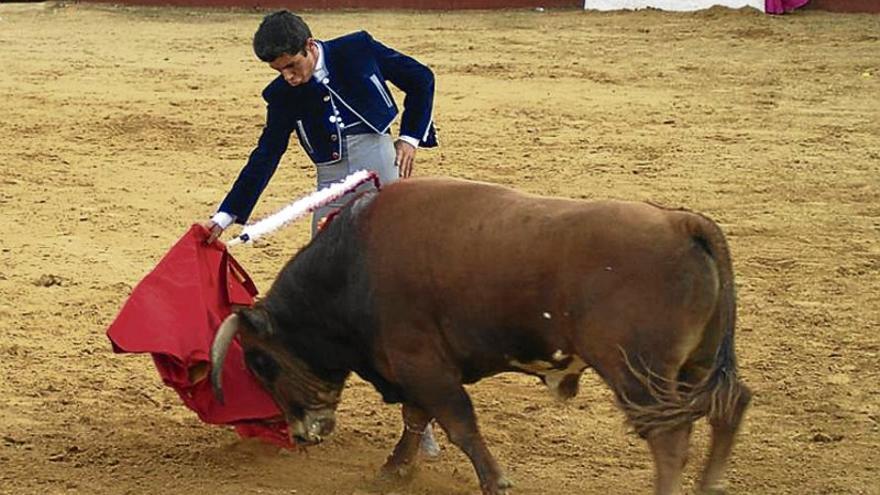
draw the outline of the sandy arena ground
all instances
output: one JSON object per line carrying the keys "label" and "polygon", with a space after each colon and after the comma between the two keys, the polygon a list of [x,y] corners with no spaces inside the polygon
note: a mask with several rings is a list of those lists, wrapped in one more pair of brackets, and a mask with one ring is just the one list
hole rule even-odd
{"label": "sandy arena ground", "polygon": [[[701,210],[721,222],[730,239],[738,278],[740,317],[737,342],[742,374],[757,393],[728,474],[732,494],[880,494],[880,54],[880,16],[831,14],[811,11],[776,18],[749,11],[712,10],[700,13],[469,12],[453,13],[372,12],[306,13],[315,33],[328,38],[360,28],[433,66],[439,79],[435,111],[443,147],[418,154],[417,174],[475,178],[565,197],[644,199]],[[385,484],[374,477],[401,430],[397,407],[385,406],[365,382],[353,380],[343,402],[338,431],[328,442],[301,455],[239,440],[229,429],[202,424],[160,381],[148,356],[113,355],[104,332],[132,288],[191,223],[208,218],[243,164],[262,127],[264,106],[258,93],[273,75],[250,51],[250,40],[262,13],[53,4],[1,4],[0,9],[0,453],[0,494],[245,493],[284,494],[474,494],[479,488],[467,458],[442,438],[443,457],[425,465],[410,484]],[[608,392],[593,374],[586,374],[580,397],[557,404],[533,377],[498,376],[470,388],[490,447],[523,494],[624,494],[649,492],[653,469],[645,443],[627,432]],[[288,257],[307,240],[307,222],[301,222],[257,247],[233,251],[264,290]],[[314,168],[294,145],[257,208],[258,218],[313,189]],[[708,444],[705,424],[699,423],[687,472],[689,488]]]}

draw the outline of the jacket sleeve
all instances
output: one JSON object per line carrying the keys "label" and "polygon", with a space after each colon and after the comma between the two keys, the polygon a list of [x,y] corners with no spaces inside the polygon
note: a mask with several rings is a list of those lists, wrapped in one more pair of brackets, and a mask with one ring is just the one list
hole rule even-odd
{"label": "jacket sleeve", "polygon": [[292,127],[286,114],[280,106],[272,103],[267,90],[264,95],[268,102],[266,123],[256,147],[251,153],[248,161],[241,171],[237,179],[218,210],[223,211],[236,216],[236,223],[244,224],[249,217],[257,201],[273,175],[280,161],[288,146]]}
{"label": "jacket sleeve", "polygon": [[411,136],[420,140],[420,145],[424,147],[437,146],[435,135],[432,116],[435,81],[433,72],[427,67],[411,57],[400,53],[386,46],[372,38],[369,34],[365,33],[383,76],[389,81],[405,93],[404,106],[401,122],[400,134]]}

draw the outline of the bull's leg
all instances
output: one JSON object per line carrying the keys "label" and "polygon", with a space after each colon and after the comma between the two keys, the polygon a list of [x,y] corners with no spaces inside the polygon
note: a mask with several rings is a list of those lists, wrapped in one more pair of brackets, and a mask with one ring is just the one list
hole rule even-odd
{"label": "bull's leg", "polygon": [[445,430],[450,441],[461,449],[470,459],[476,471],[484,495],[504,495],[512,485],[504,476],[496,461],[486,446],[478,427],[471,400],[462,386],[456,383],[455,388],[444,393],[435,395],[439,400],[431,404],[431,411],[441,426]]}
{"label": "bull's leg", "polygon": [[681,493],[682,481],[682,472],[687,460],[689,440],[693,424],[688,423],[666,430],[660,430],[652,432],[647,435],[647,441],[650,447],[655,463],[655,495],[676,495]]}
{"label": "bull's leg", "polygon": [[621,407],[627,415],[630,423],[648,443],[655,465],[655,495],[676,495],[681,493],[682,485],[682,473],[687,460],[693,422],[674,414],[679,407],[676,401],[678,394],[675,381],[667,378],[676,374],[669,369],[661,369],[656,372],[643,371],[643,367],[637,369],[628,364],[628,371],[618,374],[621,378],[614,386],[619,395]]}
{"label": "bull's leg", "polygon": [[382,475],[404,478],[409,476],[416,465],[418,450],[423,437],[427,433],[426,428],[432,418],[427,412],[420,408],[409,404],[403,404],[402,411],[404,429],[401,437],[391,454],[382,468]]}
{"label": "bull's leg", "polygon": [[746,409],[751,399],[751,393],[748,388],[742,385],[740,399],[734,404],[733,409],[727,417],[721,418],[710,418],[711,434],[711,443],[709,455],[704,468],[699,485],[699,492],[707,494],[725,493],[722,484],[722,477],[733,446],[735,437],[743,418]]}
{"label": "bull's leg", "polygon": [[[484,495],[505,495],[511,484],[504,476],[496,461],[487,448],[479,430],[471,400],[461,383],[461,372],[446,355],[443,346],[437,346],[434,336],[440,333],[439,329],[430,327],[435,323],[419,313],[400,319],[408,325],[388,329],[389,338],[400,344],[389,349],[388,361],[394,363],[394,373],[402,390],[406,391],[407,400],[412,404],[416,404],[436,420],[445,431],[450,441],[467,455],[475,468]],[[429,328],[421,332],[419,328]],[[399,335],[399,340],[393,340]]]}

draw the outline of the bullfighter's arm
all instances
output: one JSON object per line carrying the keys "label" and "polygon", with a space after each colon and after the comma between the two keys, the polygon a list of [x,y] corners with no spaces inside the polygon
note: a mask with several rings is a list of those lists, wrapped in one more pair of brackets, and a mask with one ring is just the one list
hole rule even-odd
{"label": "bullfighter's arm", "polygon": [[270,102],[267,108],[266,124],[263,129],[256,148],[252,151],[247,162],[218,210],[232,215],[237,223],[244,224],[249,217],[257,201],[273,175],[281,158],[287,149],[292,128],[288,119],[282,109]]}
{"label": "bullfighter's arm", "polygon": [[400,131],[401,139],[415,146],[429,147],[436,146],[433,129],[432,113],[435,83],[433,73],[431,69],[412,58],[388,47],[372,38],[369,34],[365,33],[383,76],[405,93]]}

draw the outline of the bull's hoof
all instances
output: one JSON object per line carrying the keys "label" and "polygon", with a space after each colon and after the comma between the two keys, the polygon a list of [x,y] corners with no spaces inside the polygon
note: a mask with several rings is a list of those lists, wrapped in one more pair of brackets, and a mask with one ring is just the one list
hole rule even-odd
{"label": "bull's hoof", "polygon": [[508,490],[513,489],[513,483],[504,477],[500,477],[493,486],[483,486],[482,491],[483,495],[508,495]]}
{"label": "bull's hoof", "polygon": [[381,469],[379,473],[379,479],[386,481],[393,481],[410,480],[414,475],[417,470],[417,464],[411,463],[395,463],[387,462]]}
{"label": "bull's hoof", "polygon": [[697,494],[700,495],[727,495],[727,489],[723,485],[717,484],[718,485],[706,486],[702,486],[698,487]]}

